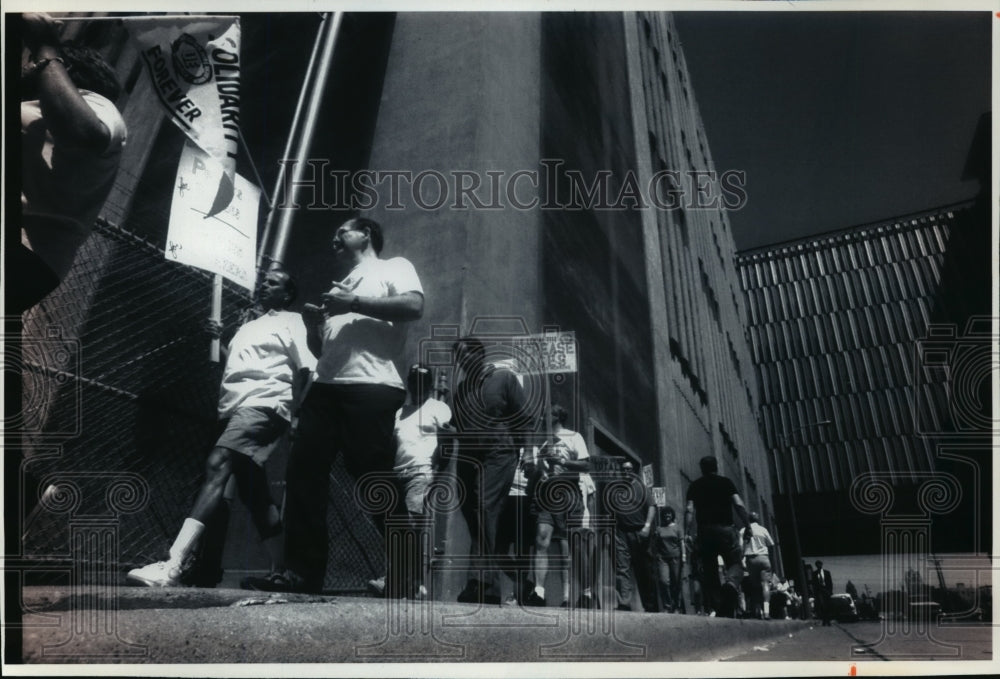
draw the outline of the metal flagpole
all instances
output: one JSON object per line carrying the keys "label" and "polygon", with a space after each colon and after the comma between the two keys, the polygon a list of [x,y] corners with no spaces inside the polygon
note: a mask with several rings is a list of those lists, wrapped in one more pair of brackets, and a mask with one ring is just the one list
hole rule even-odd
{"label": "metal flagpole", "polygon": [[[213,277],[212,300],[210,320],[221,324],[223,280],[221,275],[215,274]],[[213,337],[210,346],[210,361],[217,364],[220,360],[220,351],[221,343],[219,337]]]}
{"label": "metal flagpole", "polygon": [[[343,19],[344,12],[334,12],[332,18],[327,20],[323,33],[323,46],[315,80],[312,86],[307,110],[304,121],[302,135],[298,142],[298,147],[292,172],[290,192],[288,203],[294,206],[303,171],[307,159],[330,69],[337,38]],[[284,209],[281,214],[274,243],[271,248],[271,260],[280,263],[284,258],[293,217],[293,209]]]}
{"label": "metal flagpole", "polygon": [[[323,13],[322,18],[317,30],[312,51],[294,113],[292,122],[284,151],[281,160],[287,159],[291,152],[292,146],[298,134],[302,111],[312,80],[324,33],[323,29],[329,22],[329,13]],[[262,268],[268,243],[273,225],[276,211],[276,206],[285,177],[286,165],[282,161],[279,165],[279,170],[272,197],[268,202],[268,211],[262,236],[258,248],[257,270]]]}

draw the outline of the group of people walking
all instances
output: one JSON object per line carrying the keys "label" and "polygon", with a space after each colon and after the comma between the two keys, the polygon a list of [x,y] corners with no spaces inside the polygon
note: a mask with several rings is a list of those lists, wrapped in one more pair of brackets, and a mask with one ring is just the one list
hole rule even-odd
{"label": "group of people walking", "polygon": [[[129,570],[127,581],[146,586],[215,585],[222,579],[221,558],[230,500],[239,494],[272,558],[272,571],[267,577],[244,578],[242,587],[266,591],[320,592],[323,588],[328,547],[326,518],[331,465],[339,454],[353,480],[392,479],[398,500],[389,515],[413,531],[412,539],[392,541],[383,576],[369,582],[370,590],[388,596],[422,598],[429,596],[428,494],[446,469],[461,489],[461,512],[469,531],[471,569],[458,601],[492,604],[599,606],[597,529],[602,525],[613,533],[616,608],[683,611],[682,568],[690,557],[707,609],[733,616],[745,561],[753,580],[769,578],[771,538],[746,510],[732,482],[718,474],[714,457],[701,460],[702,477],[689,486],[683,531],[672,508],[657,509],[631,462],[595,469],[582,435],[568,428],[570,413],[557,403],[540,410],[527,402],[520,376],[502,363],[489,360],[488,346],[474,336],[460,339],[452,346],[458,381],[448,405],[448,390],[424,364],[412,364],[404,382],[392,361],[403,347],[406,324],[422,317],[425,293],[413,265],[403,258],[380,259],[384,238],[379,223],[354,217],[337,228],[331,244],[344,276],[322,295],[321,304],[305,304],[301,314],[288,311],[298,293],[289,273],[274,267],[263,279],[255,309],[228,344],[218,410],[220,434],[208,458],[204,482],[164,561]],[[283,513],[271,496],[263,464],[286,439],[293,419],[298,419],[288,455]],[[554,563],[563,572],[561,600],[544,590]],[[386,513],[371,515],[384,536]],[[504,599],[504,573],[513,582],[512,593]],[[743,524],[745,540],[740,540],[733,512]],[[720,556],[724,566],[721,580],[717,566]],[[617,492],[599,492],[615,483]]]}

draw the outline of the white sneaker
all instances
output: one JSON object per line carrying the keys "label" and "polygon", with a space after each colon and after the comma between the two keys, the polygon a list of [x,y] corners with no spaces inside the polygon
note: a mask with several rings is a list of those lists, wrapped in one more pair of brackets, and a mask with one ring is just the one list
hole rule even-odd
{"label": "white sneaker", "polygon": [[151,587],[174,587],[181,586],[181,569],[166,561],[162,561],[129,571],[126,577],[126,581],[135,584]]}
{"label": "white sneaker", "polygon": [[367,588],[370,594],[379,597],[384,597],[386,588],[386,580],[385,576],[381,576],[381,577],[367,581]]}

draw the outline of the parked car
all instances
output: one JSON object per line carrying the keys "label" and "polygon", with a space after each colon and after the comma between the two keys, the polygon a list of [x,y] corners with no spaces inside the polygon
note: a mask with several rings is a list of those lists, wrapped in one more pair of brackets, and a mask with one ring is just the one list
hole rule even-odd
{"label": "parked car", "polygon": [[830,606],[830,618],[839,622],[855,622],[860,618],[854,601],[851,595],[846,593],[839,593],[831,596],[829,604]]}

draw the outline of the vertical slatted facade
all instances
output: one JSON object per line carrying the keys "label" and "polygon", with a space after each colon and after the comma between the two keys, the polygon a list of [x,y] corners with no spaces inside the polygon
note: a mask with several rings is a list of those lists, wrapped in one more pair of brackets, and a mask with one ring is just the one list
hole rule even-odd
{"label": "vertical slatted facade", "polygon": [[[926,384],[917,376],[918,342],[933,321],[949,238],[972,204],[962,204],[741,253],[737,260],[748,303],[753,359],[760,380],[761,422],[766,443],[778,469],[779,493],[786,494],[784,464],[791,464],[792,493],[805,494],[846,490],[857,476],[869,471],[890,472],[895,478],[915,480],[915,473],[935,470],[934,441],[915,432],[917,422],[937,423],[936,430],[941,432],[947,407],[940,385]],[[829,419],[828,426],[808,426]]]}

